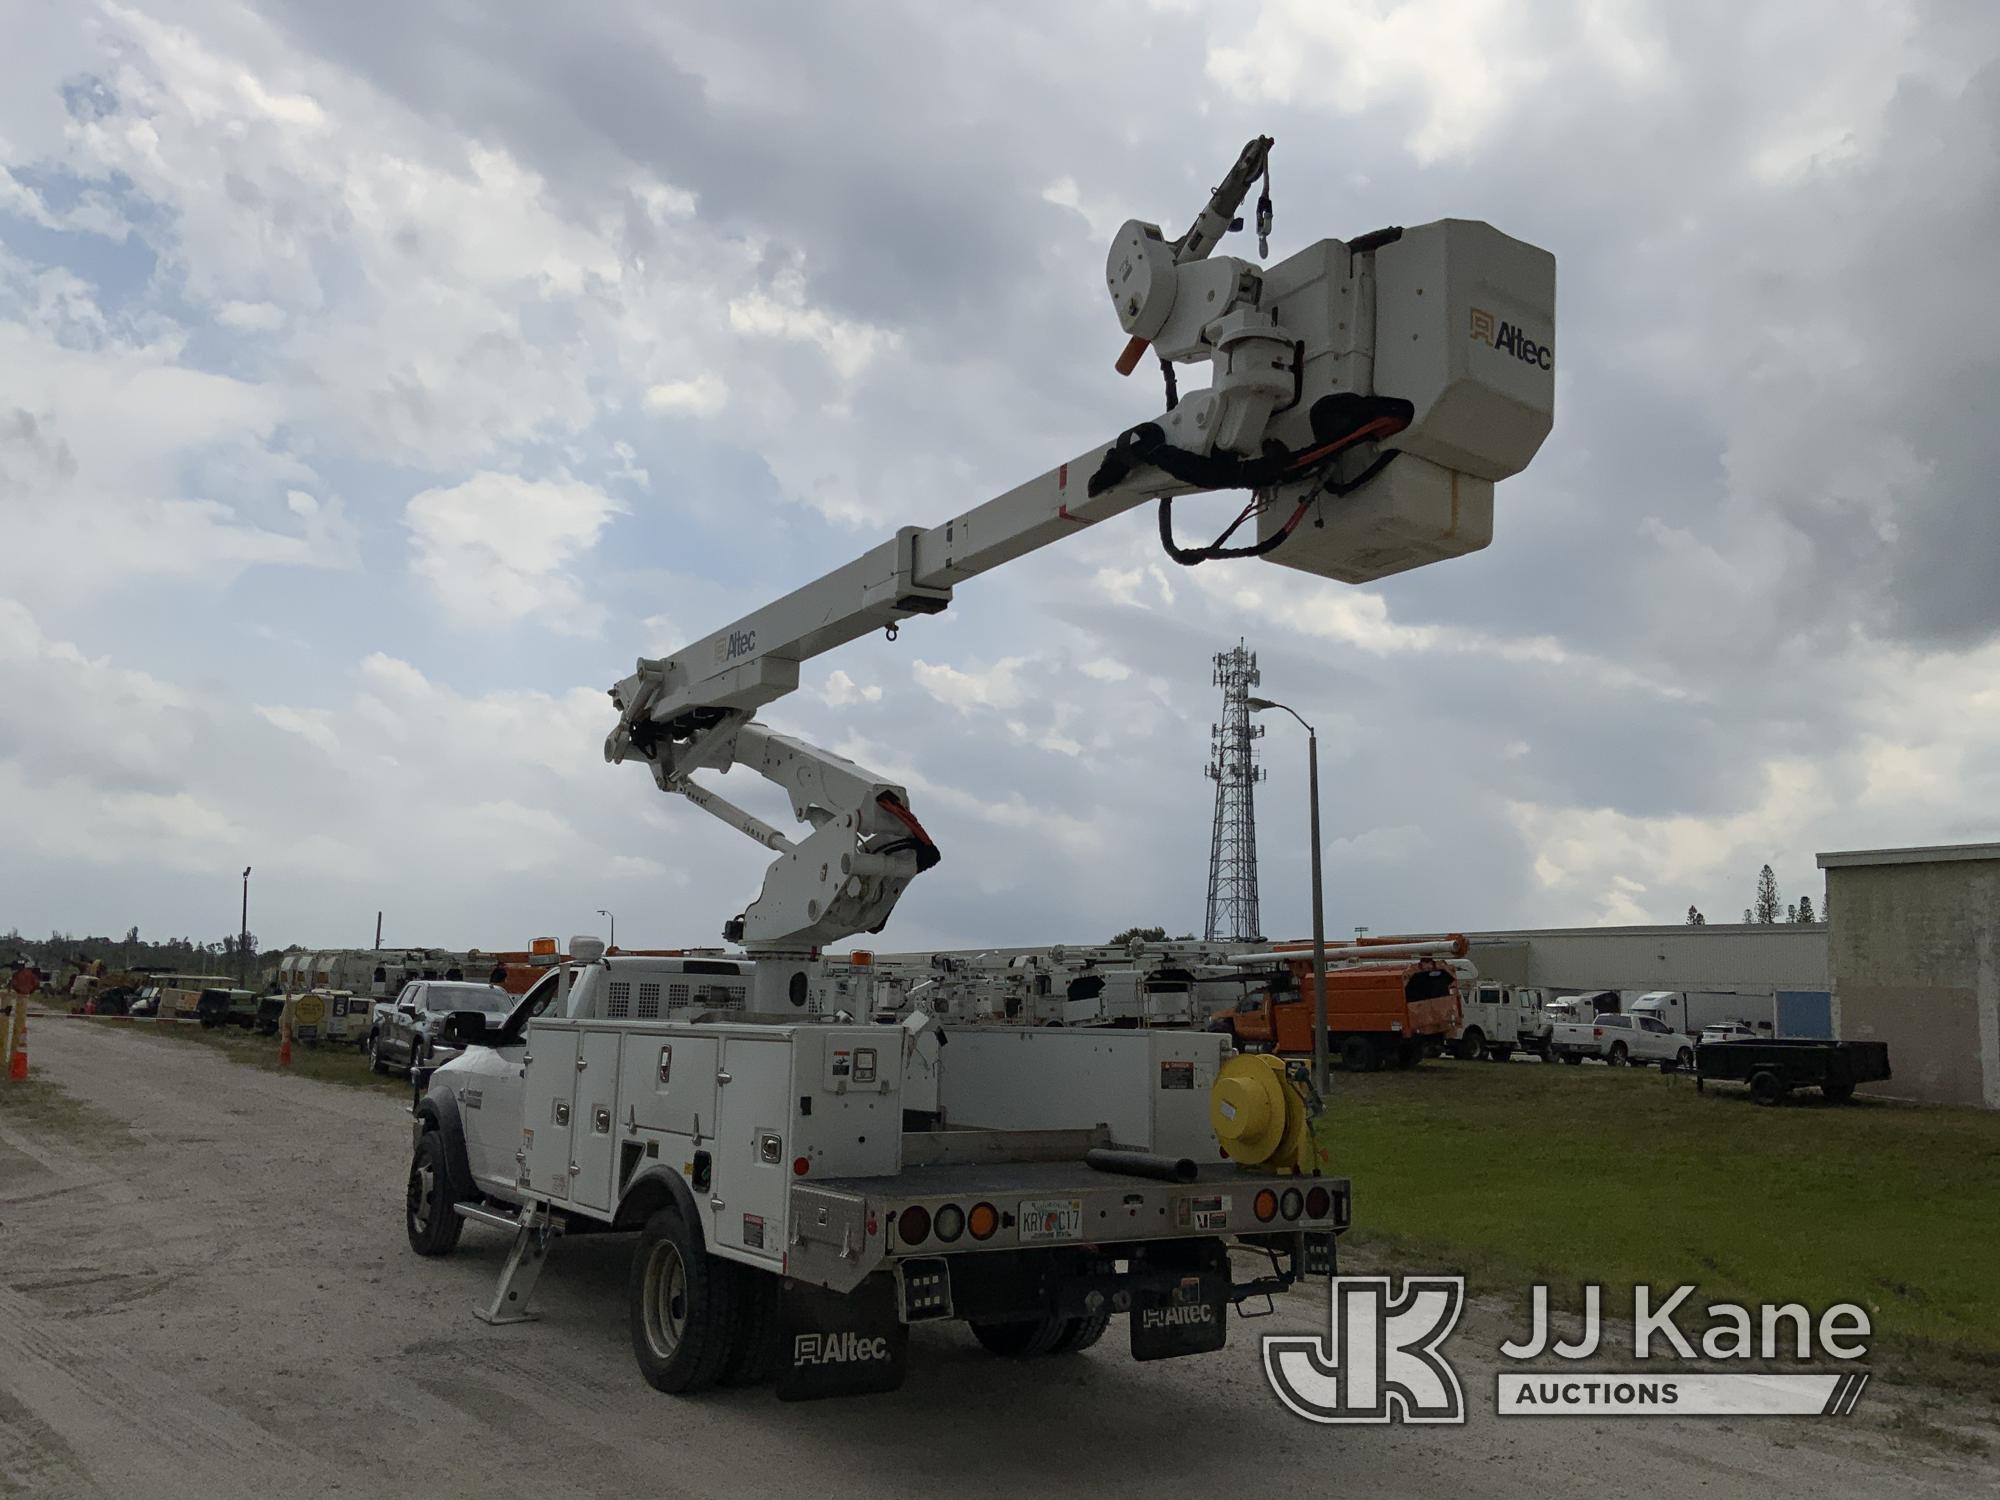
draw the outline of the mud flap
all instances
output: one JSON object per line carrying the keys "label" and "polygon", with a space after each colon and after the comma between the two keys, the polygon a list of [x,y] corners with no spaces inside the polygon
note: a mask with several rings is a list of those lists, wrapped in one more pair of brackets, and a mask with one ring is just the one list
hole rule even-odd
{"label": "mud flap", "polygon": [[1228,1274],[1190,1273],[1169,1289],[1136,1292],[1129,1319],[1131,1352],[1135,1360],[1146,1361],[1217,1351],[1225,1346],[1231,1286]]}
{"label": "mud flap", "polygon": [[798,1401],[895,1391],[904,1381],[908,1330],[899,1318],[894,1276],[880,1271],[867,1277],[852,1293],[840,1294],[788,1279],[782,1283],[781,1326],[782,1341],[776,1393],[781,1400]]}

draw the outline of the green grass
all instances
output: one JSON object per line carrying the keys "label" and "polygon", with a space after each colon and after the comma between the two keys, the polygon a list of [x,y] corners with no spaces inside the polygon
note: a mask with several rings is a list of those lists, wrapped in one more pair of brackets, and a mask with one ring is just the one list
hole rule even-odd
{"label": "green grass", "polygon": [[1338,1076],[1319,1134],[1330,1168],[1354,1180],[1355,1258],[1383,1268],[1464,1272],[1474,1293],[1520,1294],[1537,1281],[1572,1290],[1589,1281],[1606,1287],[1607,1315],[1630,1317],[1627,1288],[1642,1280],[1663,1291],[1689,1281],[1701,1290],[1683,1306],[1682,1326],[1699,1328],[1707,1301],[1856,1302],[1870,1310],[1873,1351],[1945,1385],[2000,1392],[2000,1114],[1859,1101],[1835,1108],[1806,1093],[1775,1109],[1753,1106],[1741,1088],[1695,1093],[1691,1080],[1652,1072],[1439,1062],[1405,1073]]}
{"label": "green grass", "polygon": [[73,1144],[86,1144],[94,1148],[119,1148],[137,1144],[124,1122],[111,1114],[73,1096],[44,1075],[38,1074],[31,1065],[28,1079],[19,1082],[0,1078],[0,1123],[33,1128],[45,1134],[58,1136]]}
{"label": "green grass", "polygon": [[119,1026],[131,1034],[212,1048],[239,1064],[342,1085],[365,1088],[406,1097],[412,1092],[408,1077],[400,1072],[380,1076],[370,1071],[365,1054],[348,1044],[323,1044],[313,1047],[294,1042],[290,1067],[280,1065],[280,1040],[235,1027],[210,1029],[183,1022],[167,1023],[109,1020],[102,1024]]}

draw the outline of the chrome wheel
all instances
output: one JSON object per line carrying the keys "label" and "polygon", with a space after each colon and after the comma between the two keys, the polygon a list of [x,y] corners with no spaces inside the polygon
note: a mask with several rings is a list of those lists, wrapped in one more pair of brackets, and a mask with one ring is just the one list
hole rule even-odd
{"label": "chrome wheel", "polygon": [[436,1178],[428,1157],[421,1157],[412,1167],[408,1188],[407,1205],[413,1228],[420,1236],[428,1231]]}
{"label": "chrome wheel", "polygon": [[654,1246],[646,1266],[642,1302],[644,1333],[652,1352],[661,1362],[671,1359],[680,1347],[686,1334],[689,1306],[686,1268],[678,1250],[672,1243],[662,1242]]}

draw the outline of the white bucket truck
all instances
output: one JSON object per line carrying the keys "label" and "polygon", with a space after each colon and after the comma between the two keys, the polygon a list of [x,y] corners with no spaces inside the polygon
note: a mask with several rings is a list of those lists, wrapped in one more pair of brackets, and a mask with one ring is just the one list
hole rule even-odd
{"label": "white bucket truck", "polygon": [[[905,1327],[916,1320],[959,1316],[996,1352],[1017,1356],[1080,1349],[1128,1310],[1132,1351],[1141,1359],[1219,1347],[1235,1300],[1333,1269],[1333,1235],[1348,1221],[1347,1183],[1315,1175],[1304,1093],[1274,1056],[1230,1057],[1221,1034],[1137,1027],[955,1027],[918,1008],[889,1026],[875,976],[820,956],[832,945],[883,930],[905,888],[942,857],[901,784],[758,721],[757,712],[798,688],[802,662],[948,607],[960,583],[1143,506],[1153,507],[1160,548],[1177,567],[1248,558],[1357,584],[1466,554],[1491,542],[1495,485],[1528,465],[1553,424],[1554,257],[1477,221],[1451,220],[1315,242],[1273,265],[1215,253],[1257,180],[1259,257],[1270,223],[1268,137],[1256,138],[1178,239],[1135,219],[1114,234],[1104,283],[1129,342],[1116,367],[1129,375],[1150,347],[1162,363],[1165,409],[1044,473],[928,528],[913,527],[665,658],[643,659],[610,692],[618,717],[603,751],[774,852],[761,892],[723,930],[753,968],[743,1011],[696,1010],[686,964],[578,953],[495,1031],[469,1016],[451,1038],[467,1051],[438,1071],[417,1110],[407,1227],[420,1252],[447,1250],[465,1219],[503,1224],[516,1240],[489,1318],[514,1317],[557,1229],[623,1229],[640,1235],[629,1281],[633,1344],[649,1381],[669,1391],[758,1376],[775,1361],[787,1396],[883,1388],[900,1380]],[[783,787],[803,831],[787,834],[700,780],[738,766]],[[1174,501],[1233,490],[1251,499],[1205,546],[1175,539]],[[1271,1252],[1270,1273],[1234,1281],[1229,1241]],[[1179,391],[1174,366],[1210,367],[1208,387]]]}

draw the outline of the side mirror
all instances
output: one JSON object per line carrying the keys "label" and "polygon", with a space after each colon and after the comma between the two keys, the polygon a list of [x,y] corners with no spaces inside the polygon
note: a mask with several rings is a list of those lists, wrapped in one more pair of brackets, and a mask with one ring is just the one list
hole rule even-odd
{"label": "side mirror", "polygon": [[442,1045],[457,1047],[489,1044],[488,1019],[484,1013],[477,1011],[461,1011],[448,1014],[443,1021],[438,1038]]}

